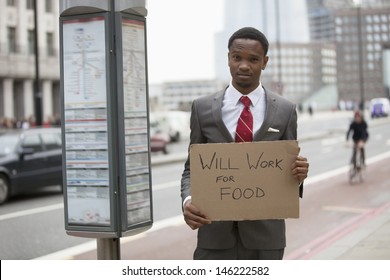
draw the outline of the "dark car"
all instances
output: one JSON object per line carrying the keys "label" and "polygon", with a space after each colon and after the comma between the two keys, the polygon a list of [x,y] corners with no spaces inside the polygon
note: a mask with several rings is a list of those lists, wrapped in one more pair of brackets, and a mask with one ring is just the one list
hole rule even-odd
{"label": "dark car", "polygon": [[62,185],[62,161],[61,128],[32,128],[30,129],[7,130],[0,133],[0,204],[4,203],[9,197],[39,188],[49,186],[58,185]]}

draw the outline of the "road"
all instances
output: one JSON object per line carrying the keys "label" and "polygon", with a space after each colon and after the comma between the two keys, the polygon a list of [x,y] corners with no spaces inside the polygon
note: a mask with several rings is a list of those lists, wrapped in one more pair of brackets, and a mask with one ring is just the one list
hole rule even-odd
{"label": "road", "polygon": [[[0,247],[0,259],[32,259],[47,255],[76,245],[91,241],[92,239],[67,236],[64,229],[64,214],[62,196],[59,192],[59,187],[53,187],[38,193],[18,197],[13,199],[8,203],[0,207],[0,226],[1,230]],[[345,131],[350,119],[350,114],[331,114],[322,117],[314,115],[312,119],[307,116],[303,116],[299,126],[301,154],[309,158],[310,164],[310,176],[314,176],[347,166],[351,153],[351,147],[345,146]],[[154,214],[155,223],[181,214],[179,188],[180,178],[183,167],[183,160],[169,164],[152,166],[152,171]],[[367,145],[367,158],[371,158],[389,151],[390,143],[390,119],[370,121],[370,140]],[[185,153],[187,142],[171,145],[171,153],[176,154]],[[353,209],[353,202],[359,200],[355,197],[349,201],[345,202]],[[330,225],[337,222],[330,218],[326,220]],[[153,155],[152,159],[160,158],[164,155]],[[362,200],[366,194],[362,193]],[[376,195],[380,197],[380,193]]]}

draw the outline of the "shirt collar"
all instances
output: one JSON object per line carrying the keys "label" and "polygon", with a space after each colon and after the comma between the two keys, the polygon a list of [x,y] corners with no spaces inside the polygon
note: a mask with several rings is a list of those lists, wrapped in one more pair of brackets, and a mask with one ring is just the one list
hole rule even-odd
{"label": "shirt collar", "polygon": [[[241,94],[233,85],[231,81],[230,84],[228,88],[226,89],[225,96],[224,98],[235,104],[238,104],[240,99],[240,98],[245,95]],[[251,101],[252,106],[256,106],[257,103],[265,93],[263,88],[261,82],[260,82],[258,87],[254,90],[248,94],[246,95]]]}

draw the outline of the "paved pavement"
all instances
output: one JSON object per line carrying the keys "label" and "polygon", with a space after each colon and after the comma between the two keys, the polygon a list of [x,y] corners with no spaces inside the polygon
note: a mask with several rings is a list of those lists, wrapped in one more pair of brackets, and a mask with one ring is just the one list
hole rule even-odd
{"label": "paved pavement", "polygon": [[[368,161],[364,182],[350,185],[347,178],[347,167],[307,179],[305,193],[301,205],[301,218],[296,221],[287,220],[287,232],[290,227],[290,234],[287,234],[288,244],[293,242],[297,235],[309,235],[301,238],[307,242],[300,243],[301,247],[289,248],[287,245],[285,259],[336,260],[340,259],[353,260],[390,260],[390,175],[390,151]],[[319,230],[313,231],[310,227],[316,224],[317,220]],[[323,226],[324,222],[329,222],[329,227]],[[331,220],[326,218],[332,216]],[[298,230],[298,234],[293,233]]]}
{"label": "paved pavement", "polygon": [[[287,219],[287,246],[284,259],[298,259],[331,260],[341,259],[356,260],[390,260],[390,198],[390,175],[390,151],[372,160],[367,160],[367,175],[369,179],[367,184],[363,183],[354,187],[361,191],[369,192],[377,188],[384,194],[383,199],[375,200],[375,205],[356,212],[354,216],[346,221],[330,228],[325,232],[317,233],[317,235],[307,236],[305,242],[299,246],[289,247],[290,241],[293,241],[295,229],[305,231],[305,219],[299,219],[300,225],[290,226],[291,221]],[[121,238],[121,244],[120,248],[122,260],[191,260],[196,243],[196,231],[191,230],[184,222],[182,215],[159,222],[155,222],[152,228],[145,232],[131,237]],[[302,201],[310,200],[310,192],[316,190],[330,192],[325,189],[331,181],[334,189],[340,189],[339,196],[348,195],[342,191],[350,191],[351,186],[346,187],[346,177],[347,167],[307,179],[305,185],[305,196]],[[97,260],[96,242],[92,241],[54,254],[45,256],[44,259]],[[310,212],[306,205],[301,203],[301,213]],[[184,155],[172,155],[171,161]],[[310,121],[310,117],[306,117],[303,121]],[[156,158],[155,165],[161,162]],[[324,118],[331,116],[324,114]],[[323,195],[321,192],[316,195]]]}

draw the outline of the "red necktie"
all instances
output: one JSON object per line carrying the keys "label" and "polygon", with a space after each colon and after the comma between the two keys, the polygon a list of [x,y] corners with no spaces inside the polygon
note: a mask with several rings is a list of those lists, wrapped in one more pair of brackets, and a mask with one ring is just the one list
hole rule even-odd
{"label": "red necktie", "polygon": [[251,142],[253,139],[253,117],[249,107],[251,103],[250,99],[246,96],[241,96],[240,100],[244,105],[244,109],[243,109],[239,119],[238,122],[236,130],[235,142]]}

